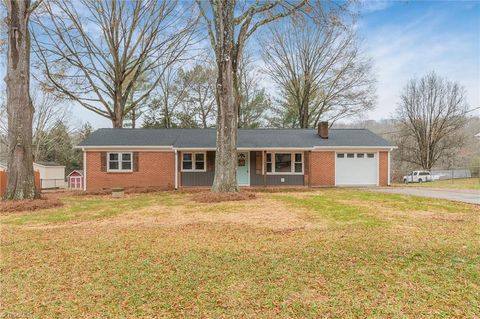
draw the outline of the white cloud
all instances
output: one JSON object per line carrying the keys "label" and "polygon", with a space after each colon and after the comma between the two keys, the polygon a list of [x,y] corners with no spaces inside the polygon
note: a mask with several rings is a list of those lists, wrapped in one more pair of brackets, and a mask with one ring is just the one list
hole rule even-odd
{"label": "white cloud", "polygon": [[378,97],[377,109],[369,114],[371,118],[387,118],[392,114],[398,101],[400,91],[409,79],[421,76],[433,70],[439,75],[458,82],[466,87],[468,100],[472,108],[480,107],[480,69],[478,35],[455,32],[441,32],[444,28],[445,21],[442,16],[432,13],[427,13],[405,25],[389,25],[373,30],[369,30],[366,39],[366,52],[372,56],[378,81],[377,93]]}
{"label": "white cloud", "polygon": [[359,11],[363,13],[367,13],[372,12],[385,10],[393,4],[393,1],[389,0],[360,0],[357,5]]}

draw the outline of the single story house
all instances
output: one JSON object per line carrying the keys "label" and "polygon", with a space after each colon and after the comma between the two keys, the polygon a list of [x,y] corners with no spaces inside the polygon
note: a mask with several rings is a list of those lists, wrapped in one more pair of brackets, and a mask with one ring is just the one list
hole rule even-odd
{"label": "single story house", "polygon": [[[239,129],[237,141],[237,179],[239,186],[306,186],[310,187],[331,186],[385,186],[390,184],[390,152],[396,147],[379,136],[366,129],[329,129],[327,123],[323,122],[318,129]],[[213,184],[215,165],[216,129],[120,129],[106,128],[97,130],[77,146],[83,151],[83,179],[84,190],[88,191],[118,187],[155,187],[167,189],[177,189],[183,187],[207,187]]]}
{"label": "single story house", "polygon": [[33,167],[35,171],[39,171],[40,175],[40,179],[41,189],[65,188],[65,166],[59,164],[54,162],[41,161],[33,162]]}

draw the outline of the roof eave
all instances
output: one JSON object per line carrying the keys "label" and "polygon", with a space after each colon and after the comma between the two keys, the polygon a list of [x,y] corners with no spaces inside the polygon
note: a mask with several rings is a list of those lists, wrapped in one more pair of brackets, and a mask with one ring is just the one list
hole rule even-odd
{"label": "roof eave", "polygon": [[88,150],[112,150],[123,149],[142,150],[146,150],[144,149],[153,150],[173,150],[173,146],[156,146],[148,145],[144,146],[134,145],[99,145],[91,146],[93,145],[85,146],[79,145],[74,147],[77,149]]}

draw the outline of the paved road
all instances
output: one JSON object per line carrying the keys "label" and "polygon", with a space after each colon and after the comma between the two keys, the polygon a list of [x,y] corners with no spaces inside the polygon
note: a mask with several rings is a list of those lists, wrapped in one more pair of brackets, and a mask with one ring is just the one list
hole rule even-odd
{"label": "paved road", "polygon": [[438,198],[468,203],[480,205],[480,191],[474,190],[463,190],[443,189],[423,188],[404,187],[406,188],[398,187],[387,187],[382,188],[377,188],[372,190],[381,192],[399,194],[418,196],[425,197]]}

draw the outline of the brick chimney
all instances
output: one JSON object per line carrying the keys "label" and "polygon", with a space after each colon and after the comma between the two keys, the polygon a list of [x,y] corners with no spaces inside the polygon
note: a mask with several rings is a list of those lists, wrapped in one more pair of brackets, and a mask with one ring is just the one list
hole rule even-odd
{"label": "brick chimney", "polygon": [[318,124],[318,135],[323,139],[328,139],[328,134],[329,128],[328,121],[323,121]]}

